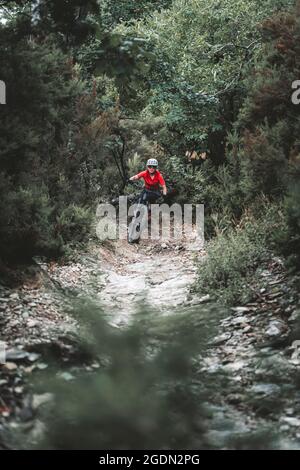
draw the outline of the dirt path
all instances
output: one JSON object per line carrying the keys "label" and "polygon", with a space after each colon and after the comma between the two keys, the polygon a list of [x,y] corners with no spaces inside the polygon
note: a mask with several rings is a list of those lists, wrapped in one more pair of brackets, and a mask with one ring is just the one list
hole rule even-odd
{"label": "dirt path", "polygon": [[204,256],[204,251],[198,252],[189,251],[184,243],[179,245],[169,243],[149,244],[141,242],[137,245],[129,245],[123,242],[119,242],[113,245],[113,251],[107,251],[107,248],[101,248],[99,254],[102,261],[101,268],[103,273],[100,277],[100,286],[98,296],[106,311],[109,310],[109,315],[114,318],[113,323],[120,326],[126,324],[131,316],[140,307],[147,307],[163,315],[168,315],[178,308],[189,303],[189,290],[195,279],[197,266],[195,260]]}

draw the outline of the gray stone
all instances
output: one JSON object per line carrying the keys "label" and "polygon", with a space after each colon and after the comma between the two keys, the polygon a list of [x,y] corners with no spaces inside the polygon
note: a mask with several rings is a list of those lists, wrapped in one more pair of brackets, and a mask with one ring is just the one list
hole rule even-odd
{"label": "gray stone", "polygon": [[240,316],[240,317],[233,318],[231,321],[232,324],[234,325],[238,325],[244,323],[245,323],[250,320],[248,319],[250,318],[248,318],[244,316]]}
{"label": "gray stone", "polygon": [[224,370],[227,371],[236,372],[234,371],[239,371],[245,367],[246,365],[247,364],[243,361],[237,361],[233,362],[224,366]]}
{"label": "gray stone", "polygon": [[33,409],[35,410],[39,408],[41,406],[50,402],[54,399],[54,395],[50,393],[46,393],[38,395],[33,395],[32,404]]}
{"label": "gray stone", "polygon": [[19,298],[20,298],[18,293],[14,293],[10,294],[9,298],[12,300],[19,300]]}
{"label": "gray stone", "polygon": [[36,353],[30,353],[28,356],[28,358],[30,362],[34,362],[38,360],[40,358],[40,354]]}
{"label": "gray stone", "polygon": [[29,355],[29,353],[25,351],[16,349],[11,349],[6,352],[6,359],[9,361],[17,361],[26,359]]}
{"label": "gray stone", "polygon": [[266,395],[276,395],[280,393],[280,388],[278,385],[270,383],[263,383],[254,385],[250,388],[250,392],[257,394]]}
{"label": "gray stone", "polygon": [[276,337],[282,335],[286,330],[286,325],[282,322],[278,321],[274,321],[269,324],[268,328],[265,333],[266,336],[269,337]]}
{"label": "gray stone", "polygon": [[237,307],[235,307],[231,308],[232,311],[236,313],[245,313],[250,311],[249,307],[241,306]]}
{"label": "gray stone", "polygon": [[285,423],[290,426],[295,427],[300,427],[300,419],[294,417],[290,417],[288,416],[286,417],[282,417],[281,416],[280,421]]}
{"label": "gray stone", "polygon": [[225,333],[221,335],[214,338],[210,344],[214,346],[216,346],[220,345],[224,343],[231,338],[231,333]]}

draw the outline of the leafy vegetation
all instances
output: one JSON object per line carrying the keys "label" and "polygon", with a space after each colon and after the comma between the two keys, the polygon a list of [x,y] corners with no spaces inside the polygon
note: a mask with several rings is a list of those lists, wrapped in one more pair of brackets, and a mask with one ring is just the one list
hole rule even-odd
{"label": "leafy vegetation", "polygon": [[[286,196],[286,230],[278,235],[279,244],[295,266],[298,231],[291,198],[298,180],[298,109],[291,101],[291,83],[299,76],[299,12],[292,13],[293,1],[269,0],[264,2],[227,0],[221,3],[214,1],[156,1],[137,3],[128,0],[111,3],[105,1],[73,2],[40,1],[36,4],[28,0],[1,4],[3,21],[0,26],[1,48],[1,78],[7,83],[8,105],[1,107],[0,169],[1,173],[1,258],[9,260],[40,254],[55,256],[62,254],[67,243],[86,238],[90,220],[88,216],[97,201],[123,191],[129,172],[141,170],[149,155],[159,158],[162,169],[176,187],[178,202],[204,203],[206,208],[206,235],[210,237],[216,235],[216,223],[221,231],[234,227],[248,206],[263,195],[280,202]],[[205,154],[206,160],[190,162],[185,155],[187,150]]]}
{"label": "leafy vegetation", "polygon": [[269,259],[274,247],[274,233],[278,233],[284,226],[283,217],[279,207],[264,203],[264,209],[257,212],[257,208],[244,214],[236,227],[223,231],[217,226],[217,236],[208,243],[207,250],[208,256],[199,266],[198,279],[194,289],[205,294],[209,294],[211,298],[215,299],[221,304],[236,305],[250,301],[253,295],[251,288],[257,270],[263,263]]}

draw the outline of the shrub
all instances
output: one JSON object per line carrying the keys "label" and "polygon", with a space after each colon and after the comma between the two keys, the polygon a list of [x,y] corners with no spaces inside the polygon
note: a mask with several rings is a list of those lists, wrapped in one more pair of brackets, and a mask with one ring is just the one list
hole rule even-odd
{"label": "shrub", "polygon": [[77,242],[85,241],[89,232],[90,227],[92,220],[92,213],[91,209],[80,207],[72,204],[62,210],[61,214],[57,216],[56,221],[55,229],[56,235],[61,237],[65,244],[66,243],[74,244]]}
{"label": "shrub", "polygon": [[208,294],[212,297],[223,303],[232,305],[249,300],[251,296],[249,285],[255,277],[257,267],[268,257],[273,246],[273,233],[283,226],[283,222],[279,207],[275,205],[271,206],[264,204],[264,210],[259,214],[253,212],[247,211],[236,228],[232,228],[226,232],[218,235],[208,243],[207,250],[207,256],[199,266],[198,277],[194,289],[202,294]]}
{"label": "shrub", "polygon": [[298,182],[296,182],[290,186],[288,192],[284,200],[283,208],[284,207],[285,224],[281,231],[279,231],[276,237],[279,251],[286,256],[288,268],[293,272],[300,271],[300,186]]}

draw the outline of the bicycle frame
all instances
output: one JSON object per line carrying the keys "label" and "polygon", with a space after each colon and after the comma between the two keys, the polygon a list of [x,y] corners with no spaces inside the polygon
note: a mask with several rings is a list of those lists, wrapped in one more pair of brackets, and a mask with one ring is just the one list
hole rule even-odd
{"label": "bicycle frame", "polygon": [[[149,217],[151,213],[151,203],[154,203],[161,195],[153,191],[144,189],[140,195],[138,201],[134,210],[134,214],[128,228],[128,243],[138,242],[144,229],[148,227]],[[154,201],[150,201],[151,198]]]}

